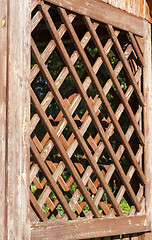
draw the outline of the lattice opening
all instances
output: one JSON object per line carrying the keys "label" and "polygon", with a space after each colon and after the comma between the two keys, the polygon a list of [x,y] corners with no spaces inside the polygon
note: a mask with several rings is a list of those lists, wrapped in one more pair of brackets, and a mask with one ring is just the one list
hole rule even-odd
{"label": "lattice opening", "polygon": [[74,219],[78,217],[87,218],[107,216],[112,217],[126,214],[133,215],[144,210],[144,189],[145,179],[143,167],[144,151],[143,119],[142,114],[144,102],[142,80],[142,53],[136,40],[136,36],[131,33],[122,31],[104,23],[97,22],[91,19],[52,5],[41,2],[32,14],[32,55],[31,80],[31,172],[30,176],[31,186],[31,205],[41,221],[49,219]]}

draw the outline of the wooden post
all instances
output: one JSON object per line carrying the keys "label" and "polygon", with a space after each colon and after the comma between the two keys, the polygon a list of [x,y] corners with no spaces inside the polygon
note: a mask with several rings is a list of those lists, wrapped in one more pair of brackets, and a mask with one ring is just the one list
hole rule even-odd
{"label": "wooden post", "polygon": [[[146,203],[146,210],[147,220],[146,224],[151,226],[151,230],[152,228],[152,140],[152,93],[152,89],[151,68],[151,24],[146,21],[145,20],[144,27],[144,59],[145,63],[144,70],[144,97],[145,95],[146,105],[144,111],[144,117],[145,125],[144,123],[145,143],[145,164],[146,184],[146,193],[145,191],[146,197],[145,195]],[[152,236],[151,233],[146,233],[145,236],[145,240],[151,240]]]}
{"label": "wooden post", "polygon": [[29,85],[30,63],[30,0],[5,0],[0,2],[0,141],[0,207],[1,211],[0,218],[0,239],[11,239],[13,240],[30,239],[29,199],[29,153],[30,155],[29,146],[30,106]]}
{"label": "wooden post", "polygon": [[6,149],[6,89],[7,63],[7,26],[6,22],[7,12],[7,1],[5,0],[0,2],[0,207],[1,211],[0,218],[0,239],[4,239],[5,230],[4,227],[6,225],[5,218],[6,201],[5,196],[5,169]]}

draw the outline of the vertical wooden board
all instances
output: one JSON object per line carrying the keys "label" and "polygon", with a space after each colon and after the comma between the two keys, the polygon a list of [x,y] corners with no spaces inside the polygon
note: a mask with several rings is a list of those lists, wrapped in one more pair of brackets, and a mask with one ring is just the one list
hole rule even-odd
{"label": "vertical wooden board", "polygon": [[152,239],[152,233],[150,232],[146,232],[148,233],[143,234],[143,239],[142,238],[138,240],[150,240]]}
{"label": "vertical wooden board", "polygon": [[140,16],[142,16],[143,18],[144,14],[144,8],[145,0],[140,0]]}
{"label": "vertical wooden board", "polygon": [[138,239],[139,240],[145,240],[145,238],[146,234],[144,232],[143,234],[139,234]]}
{"label": "vertical wooden board", "polygon": [[6,148],[5,150],[6,144],[6,86],[7,66],[7,25],[6,21],[7,15],[7,1],[5,0],[0,2],[0,184],[0,207],[1,211],[0,218],[0,239],[4,239],[5,229],[5,208],[6,210],[5,201],[6,201],[5,196],[5,168]]}
{"label": "vertical wooden board", "polygon": [[137,5],[136,3],[136,7],[135,12],[136,16],[138,16],[139,18],[140,14],[140,1]]}
{"label": "vertical wooden board", "polygon": [[151,68],[151,25],[147,22],[145,20],[144,27],[145,31],[144,40],[144,59],[145,63],[144,68],[143,85],[143,89],[146,102],[146,105],[144,109],[144,132],[146,141],[145,144],[145,165],[146,185],[146,193],[145,191],[146,197],[146,208],[147,220],[147,224],[150,223],[152,227],[152,157],[151,159],[152,143],[151,139],[152,133],[152,124],[151,126],[152,120],[152,89]]}
{"label": "vertical wooden board", "polygon": [[30,239],[30,225],[29,202],[29,165],[30,151],[29,137],[30,115],[30,102],[29,87],[30,65],[30,0],[17,0],[19,1],[11,0],[7,1],[8,7],[8,51],[7,84],[7,141],[6,177],[6,184],[7,210],[6,216],[7,220],[6,239],[12,239],[16,240],[26,239],[26,240]]}
{"label": "vertical wooden board", "polygon": [[148,233],[141,233],[133,235],[132,236],[130,239],[131,240],[151,240],[152,239],[152,235],[151,232],[146,232]]}
{"label": "vertical wooden board", "polygon": [[114,6],[115,7],[119,8],[128,12],[129,13],[142,18],[144,19],[144,18],[150,21],[152,20],[152,19],[149,12],[150,12],[149,7],[152,6],[151,0],[116,0],[101,0],[108,3]]}

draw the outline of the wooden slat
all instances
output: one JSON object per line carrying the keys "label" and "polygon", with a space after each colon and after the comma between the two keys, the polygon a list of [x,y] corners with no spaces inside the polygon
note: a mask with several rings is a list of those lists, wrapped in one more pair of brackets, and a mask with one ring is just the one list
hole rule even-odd
{"label": "wooden slat", "polygon": [[39,220],[39,219],[32,207],[30,205],[30,222],[38,222]]}
{"label": "wooden slat", "polygon": [[[46,61],[52,52],[56,45],[54,41],[54,40],[50,42],[44,51],[41,56],[42,56],[43,61]],[[67,68],[63,68],[61,72],[57,78],[55,82],[55,83],[58,89],[59,88],[68,74],[69,72]],[[51,102],[54,96],[53,96],[52,92],[48,92],[48,93],[44,99],[41,104],[43,108],[45,111]],[[31,120],[31,133],[40,119],[38,115],[36,114],[35,113]],[[91,37],[89,32],[87,32],[84,36],[81,41],[82,47],[85,47],[90,39]],[[40,69],[39,69],[38,65],[34,65],[36,66],[31,70],[31,83],[35,77],[38,73]],[[76,51],[74,51],[70,58],[73,64],[76,62],[79,56],[78,52]],[[106,52],[108,52],[108,51],[111,46],[110,47],[111,40],[109,40],[106,45],[105,48]],[[88,88],[89,87],[88,80],[87,78],[84,82],[83,86],[86,88]],[[94,24],[94,28],[96,29],[98,25],[99,24]],[[94,66],[94,70],[96,70],[96,65],[98,66],[99,64],[95,64]],[[79,97],[80,100],[78,101],[81,101],[81,98]],[[71,15],[71,20],[73,19]],[[101,64],[99,59],[98,63],[99,62]],[[61,37],[60,33],[59,31],[59,34]]]}
{"label": "wooden slat", "polygon": [[[69,108],[70,113],[73,114],[77,106],[80,102],[81,100],[81,96],[77,94],[74,99],[70,107]],[[88,115],[87,117],[82,125],[80,129],[80,132],[82,135],[83,136],[85,132],[85,129],[87,129],[92,120]],[[45,160],[53,145],[52,141],[49,141],[47,145],[42,152],[41,157]],[[63,130],[66,125],[66,119],[62,119],[61,123],[57,126],[56,130],[58,137],[62,132]],[[70,157],[71,157],[76,148],[78,144],[79,143],[75,140],[71,145],[68,150],[67,152],[69,156]],[[102,63],[102,59],[98,58],[93,67],[93,68],[96,74]],[[91,78],[90,80],[88,76],[84,81],[83,86],[85,90],[87,90],[91,82]],[[109,39],[107,42],[107,43],[104,48],[106,52],[107,54],[108,52],[112,46],[112,41]],[[109,81],[105,86],[103,89],[104,89],[105,94],[107,94],[109,90],[109,89],[112,85],[113,84]],[[86,39],[88,42],[89,38],[87,36],[88,35],[86,33],[82,39],[82,43],[83,48],[85,46],[86,42]],[[95,103],[93,107],[96,112],[97,110],[95,109],[98,109],[97,106],[99,107],[101,104],[99,101]],[[126,52],[126,56],[128,57],[131,52],[131,48],[127,48],[125,52]],[[35,115],[34,120],[32,117],[32,120],[36,121],[36,123],[39,119],[39,115]],[[119,63],[116,68],[116,71],[121,69],[121,63]],[[47,104],[43,105],[42,104],[42,108],[45,110],[47,108],[48,104],[46,105]],[[34,169],[32,167],[31,181],[29,182],[32,182],[33,177],[33,171]],[[51,92],[50,99],[49,103],[53,97],[53,95]],[[35,165],[35,176],[37,173],[37,168]],[[32,122],[32,130],[35,126]],[[58,88],[61,85],[57,84],[56,84]],[[76,52],[74,52],[74,55],[76,55]],[[73,64],[74,62],[72,61],[72,57],[71,60]],[[78,57],[80,55],[77,55],[77,59]],[[59,166],[62,167],[62,164]],[[67,69],[67,73],[68,75],[68,71]],[[97,157],[96,155],[96,159],[97,161]],[[119,34],[119,32],[116,33]],[[45,105],[45,109],[44,107]]]}
{"label": "wooden slat", "polygon": [[140,62],[143,67],[144,65],[144,60],[140,50],[137,43],[135,38],[133,34],[131,33],[129,33],[130,38],[132,42],[132,44],[136,53],[137,57],[138,57]]}
{"label": "wooden slat", "polygon": [[95,20],[109,24],[111,24],[114,26],[123,30],[126,30],[133,33],[138,35],[143,36],[144,29],[143,28],[143,22],[142,20],[138,18],[128,14],[125,12],[111,6],[101,1],[95,0],[72,0],[74,1],[66,0],[58,0],[56,3],[56,0],[47,0],[47,2],[51,3],[56,5],[67,9],[78,13],[82,15],[85,15]]}
{"label": "wooden slat", "polygon": [[[125,192],[125,187],[122,185],[119,190],[116,196],[117,202],[120,203]],[[131,165],[127,173],[128,179],[132,180],[131,179],[135,171],[134,167],[132,166]],[[137,155],[136,157],[138,162],[139,162],[141,155],[143,151],[142,148],[140,148],[136,155]],[[114,217],[114,210],[113,213],[112,212],[112,211],[111,210],[110,215],[111,217],[112,215],[113,214]],[[139,200],[138,200],[139,202],[141,201]],[[121,149],[120,147],[119,149]],[[135,214],[135,211],[134,212]]]}
{"label": "wooden slat", "polygon": [[[133,202],[138,210],[140,210],[140,206],[137,200],[133,190],[126,177],[123,170],[121,165],[118,160],[110,143],[106,136],[105,136],[103,128],[97,116],[94,111],[86,93],[84,90],[81,82],[74,67],[71,62],[69,57],[63,44],[58,34],[54,24],[46,8],[45,7],[44,3],[41,3],[41,8],[43,16],[49,29],[52,36],[56,42],[57,45],[62,57],[66,64],[75,82],[80,94],[84,101],[95,124],[103,142],[109,154],[113,161],[116,168],[120,174],[120,176]],[[52,83],[50,87],[54,86],[56,90],[52,88],[52,90],[54,94],[57,98],[59,104],[73,130],[75,135],[76,135],[77,139],[85,154],[87,156],[91,166],[93,168],[97,175],[102,185],[107,188],[107,191],[109,191],[107,187],[106,187],[106,183],[97,164],[93,162],[92,163],[92,158],[90,155],[90,151],[87,151],[87,147],[86,143],[79,132],[79,131],[70,114],[68,110],[65,105],[63,106],[62,107],[63,101],[64,100],[59,100],[59,92],[57,92],[57,89],[52,81],[50,75],[47,68],[46,67],[43,63],[39,56],[39,59],[35,59],[39,65],[40,66],[40,61],[43,66],[40,67],[43,74],[44,74],[45,79],[48,79],[48,83],[52,82]],[[117,208],[117,204],[113,197],[113,193],[112,196],[110,191],[108,194],[110,201],[112,197],[113,199],[112,203],[114,204],[115,202],[115,209],[116,207],[118,212],[120,208]],[[34,56],[36,58],[38,57],[36,56],[40,55],[37,50],[37,54],[35,51]],[[36,52],[36,46],[35,48],[34,46],[35,50]],[[143,178],[141,179],[144,179],[144,175]],[[45,73],[44,71],[45,68]]]}
{"label": "wooden slat", "polygon": [[[116,77],[112,67],[108,58],[104,51],[103,47],[97,34],[92,27],[92,23],[90,19],[91,18],[85,17],[86,25],[87,23],[88,29],[89,29],[94,41],[96,46],[97,46],[99,53],[103,59],[104,62],[106,67],[107,67],[107,71],[108,71],[111,78],[112,79],[115,86],[123,103],[125,107],[125,109],[130,120],[134,127],[136,132],[140,139],[143,145],[144,145],[144,140],[145,142],[144,136],[139,127],[139,126],[136,121],[133,113],[131,108],[129,104],[126,100],[124,93],[121,87],[117,78]],[[141,177],[143,181],[144,176],[142,175]]]}
{"label": "wooden slat", "polygon": [[42,19],[43,17],[40,11],[38,11],[31,20],[31,30],[32,32],[39,23]]}
{"label": "wooden slat", "polygon": [[74,214],[71,210],[68,203],[67,202],[62,192],[55,181],[49,170],[46,165],[42,160],[41,157],[32,140],[31,139],[30,144],[32,152],[34,155],[35,159],[37,162],[41,170],[43,171],[48,183],[60,201],[61,205],[62,203],[63,208],[69,217],[71,219],[75,219],[75,215]]}
{"label": "wooden slat", "polygon": [[[35,60],[38,63],[42,73],[47,81],[54,95],[57,99],[58,103],[72,128],[74,132],[74,133],[77,137],[77,139],[84,152],[87,157],[92,168],[93,168],[97,175],[109,198],[114,206],[115,209],[117,213],[121,215],[122,213],[109,187],[105,181],[105,180],[98,166],[95,162],[92,161],[92,156],[88,147],[81,134],[80,134],[78,129],[73,119],[60,94],[54,83],[54,82],[49,72],[41,58],[36,46],[33,40],[32,41],[32,48]],[[139,204],[136,201],[134,194],[130,186],[127,182],[127,180],[120,164],[115,160],[115,163],[121,173],[121,175],[125,182],[125,187],[127,184],[127,188],[133,197],[135,204],[139,210],[140,208]],[[93,118],[97,118],[96,121],[100,122],[99,121],[96,115],[94,111],[92,111],[92,106],[89,101],[85,101],[91,111],[91,115],[93,115]],[[109,149],[110,147],[110,152],[113,152],[113,157],[115,158],[114,152],[109,142],[108,147]],[[70,68],[69,70],[72,74],[73,76],[73,70],[76,74],[76,72],[73,66],[73,65],[69,64],[72,68],[72,72]],[[67,64],[70,63],[70,60],[66,52],[66,58],[64,55],[64,58],[68,59],[66,62]],[[64,49],[63,44],[60,40],[60,44],[56,43],[61,47],[62,45],[62,49]],[[86,96],[83,90],[82,95],[83,93],[83,99],[86,99]],[[105,138],[104,134],[104,130],[102,128],[102,134],[103,138]],[[54,30],[58,38],[57,31],[58,30]],[[80,81],[79,79],[77,83],[80,85]],[[51,21],[53,25],[54,29],[56,28],[55,27],[52,21]],[[43,7],[43,3],[42,2],[41,7]],[[79,88],[82,89],[82,87]]]}
{"label": "wooden slat", "polygon": [[[111,164],[105,176],[106,181],[109,182],[111,178],[113,173],[114,173],[115,169],[115,167]],[[125,149],[124,150],[124,146],[120,145],[120,147],[118,149],[116,154],[119,160],[120,160],[121,157]],[[133,132],[133,127],[129,128],[126,134],[126,136],[127,140],[129,140]],[[97,195],[101,196],[99,197],[101,198],[104,192],[102,188],[101,187],[98,191]],[[139,118],[140,111],[139,111],[136,117],[137,117],[138,120]],[[123,185],[121,190],[124,189],[125,191],[124,187]],[[119,200],[117,197],[117,201],[119,202]],[[138,154],[136,157],[138,158]],[[132,167],[134,170],[133,166]],[[119,195],[119,192],[118,193]]]}
{"label": "wooden slat", "polygon": [[[85,132],[84,132],[88,125],[92,121],[89,115],[85,120],[80,129],[81,134],[84,135]],[[104,148],[104,144],[100,144],[96,152],[93,157],[96,162],[97,162]],[[75,150],[78,144],[76,140],[74,140],[67,152],[70,158],[71,155]],[[87,180],[90,176],[92,172],[92,170],[91,168],[87,168],[86,173],[82,179],[83,183],[86,184]],[[73,198],[78,200],[81,194],[79,191],[80,190],[76,190],[70,202],[70,205],[73,209],[74,208],[73,204],[71,205],[72,200]],[[105,85],[103,89],[106,95],[108,93],[109,89],[112,85],[112,81],[108,81],[106,85]],[[116,112],[117,119],[118,118],[120,117],[123,110],[123,105],[120,105],[120,106]],[[133,90],[132,86],[130,86],[127,91],[126,94],[126,98],[129,99],[133,91]],[[118,74],[117,68],[120,72],[122,66],[120,61],[116,66],[115,70],[117,74]],[[93,107],[96,112],[97,107],[95,106],[100,106],[101,104],[101,102],[99,98],[97,102],[93,105]],[[63,162],[58,167],[58,172],[62,172],[65,166]],[[126,53],[125,56],[128,57],[131,52],[131,48],[129,47],[128,47],[125,52]],[[107,128],[107,134],[108,138],[113,130],[113,129],[110,128],[110,132]],[[107,46],[110,44],[110,40],[109,43],[106,44],[105,49],[108,50]],[[140,76],[141,75],[137,73],[137,82],[139,78],[138,75]],[[54,178],[56,179],[57,178],[56,175],[55,177],[56,173],[54,173]],[[85,85],[84,86],[85,89],[87,85],[89,84]],[[36,168],[36,172],[35,175],[37,173],[37,169]],[[94,67],[95,72],[97,71]],[[45,152],[46,152],[45,148],[44,151]],[[60,131],[58,132],[61,132],[61,128]],[[83,126],[84,123],[84,128]],[[109,181],[108,179],[107,182]],[[95,65],[94,66],[95,68]],[[75,103],[74,104],[75,106]],[[44,155],[43,156],[44,158]],[[46,159],[46,156],[45,157]],[[115,171],[115,168],[114,169]]]}
{"label": "wooden slat", "polygon": [[7,72],[7,21],[6,23],[7,15],[7,1],[5,0],[0,2],[0,26],[1,24],[0,31],[0,181],[1,185],[0,186],[0,197],[1,195],[0,206],[1,211],[0,218],[0,239],[4,239],[4,235],[6,231],[6,226],[5,211],[6,207],[5,188],[5,184],[6,180],[5,176],[6,168],[5,170],[6,152],[6,92]]}
{"label": "wooden slat", "polygon": [[30,0],[22,0],[18,1],[10,0],[6,3],[4,0],[5,7],[8,6],[7,13],[8,32],[6,40],[8,45],[7,60],[7,130],[6,137],[7,135],[6,150],[6,174],[5,185],[6,189],[5,193],[6,197],[6,220],[5,224],[6,228],[5,233],[5,239],[30,239],[30,224],[29,207],[30,203],[29,198],[29,186],[30,164],[30,145],[29,141],[30,119],[30,96],[29,88],[30,66],[30,57],[31,53],[30,48],[30,18],[31,20],[30,4]]}
{"label": "wooden slat", "polygon": [[144,130],[146,139],[145,152],[145,171],[147,183],[146,188],[146,209],[147,219],[152,225],[152,174],[151,159],[152,143],[151,139],[152,133],[152,129],[151,125],[152,119],[152,110],[151,106],[152,100],[152,86],[151,57],[151,25],[147,22],[145,22],[145,26],[144,45],[144,78],[143,89],[146,101],[146,106],[144,109]]}
{"label": "wooden slat", "polygon": [[151,240],[152,238],[152,232],[150,231],[146,233],[143,233],[139,238],[139,240]]}
{"label": "wooden slat", "polygon": [[[111,164],[105,176],[105,179],[107,183],[109,182],[111,178],[113,173],[114,173],[115,169],[114,165]],[[94,199],[95,204],[98,205],[98,204],[100,200],[101,199],[104,192],[104,189],[101,187],[100,187],[97,193],[97,194]],[[95,153],[93,157],[94,157],[95,161],[98,161],[98,153],[99,155],[100,156],[104,148],[104,146],[102,142],[98,147],[98,149]],[[82,178],[85,185],[88,178],[88,176],[89,178],[92,172],[92,169],[88,167],[84,174]],[[122,145],[118,148],[118,149],[116,154],[118,158],[119,161],[125,149]],[[118,120],[119,119],[124,108],[122,104],[120,104],[116,112],[116,116]],[[134,130],[133,126],[131,127],[130,127],[126,133],[126,137],[129,142],[129,140]],[[110,137],[113,130],[113,126],[111,125],[110,124],[106,131],[107,136],[108,138]],[[128,100],[129,98],[130,96],[131,98],[131,94],[133,91],[133,89],[131,85],[126,92],[126,96]],[[78,194],[78,189],[74,194],[73,196],[74,200],[77,196],[77,201],[81,193]],[[140,108],[138,112],[137,110],[136,118],[137,122],[139,120],[139,116],[140,116],[141,109]],[[86,175],[87,177],[84,176]],[[132,88],[132,92],[131,90]],[[99,198],[99,201],[98,200]]]}
{"label": "wooden slat", "polygon": [[[125,147],[130,159],[133,163],[142,179],[145,177],[142,171],[142,170],[137,162],[133,152],[126,138],[118,121],[117,120],[113,111],[108,100],[105,95],[100,83],[99,82],[96,76],[88,59],[84,51],[74,30],[74,29],[71,24],[65,11],[65,10],[60,8],[60,11],[62,15],[63,20],[64,20],[67,27],[75,44],[76,45],[84,63],[85,64],[91,79],[93,79],[92,80],[97,88],[98,91],[101,99],[102,99],[102,101],[106,107],[107,110],[119,135],[122,140],[122,145],[123,143]],[[125,56],[124,58],[126,59]]]}
{"label": "wooden slat", "polygon": [[[140,104],[142,105],[140,106],[145,106],[144,101],[145,103],[144,98],[134,78],[134,76],[131,70],[130,66],[128,62],[124,56],[124,54],[120,44],[115,34],[113,27],[111,25],[107,25],[108,33],[109,31],[110,35],[114,42],[118,55],[123,63],[124,67],[124,68],[129,79],[131,83],[134,87],[134,90],[136,94]],[[132,35],[130,35],[133,42],[133,47],[134,45],[136,52],[137,50],[140,56],[140,60],[141,58],[141,56],[139,51],[136,46],[133,38]],[[143,62],[142,59],[141,61]]]}
{"label": "wooden slat", "polygon": [[31,88],[31,97],[35,107],[40,116],[43,123],[47,129],[47,130],[52,138],[53,141],[60,153],[64,161],[76,182],[85,199],[86,199],[90,208],[93,212],[96,217],[99,217],[100,215],[89,194],[82,182],[82,181],[72,162],[68,156],[61,142],[53,128],[45,113],[41,107],[41,106],[35,94]]}
{"label": "wooden slat", "polygon": [[[59,105],[63,115],[63,119],[64,124],[62,126],[61,120],[60,122],[62,116],[60,116],[59,121],[60,121],[56,129],[51,129],[59,136],[60,134],[60,139],[62,143],[66,149],[68,154],[67,153],[68,156],[72,155],[74,151],[73,149],[77,147],[79,143],[82,149],[83,149],[84,153],[88,159],[91,166],[95,166],[92,168],[95,172],[98,170],[94,168],[97,164],[93,165],[91,158],[97,160],[97,159],[94,154],[94,156],[89,155],[88,149],[86,148],[87,146],[83,140],[82,136],[86,131],[87,134],[87,127],[84,127],[82,131],[80,127],[80,133],[74,121],[76,119],[71,119],[72,115],[72,106],[73,102],[69,105],[69,109],[67,108],[66,107],[62,98],[59,94],[58,91],[59,85],[55,86],[55,85],[50,76],[45,65],[45,62],[40,55],[35,46],[33,41],[32,40],[32,44],[33,56],[34,56],[37,63],[38,63],[37,68],[38,72],[40,70],[47,81],[50,89],[51,89],[52,93],[48,95],[47,104],[51,104],[50,103],[54,97],[57,101]],[[98,98],[96,99],[98,103],[97,105],[95,103],[91,102],[92,106],[90,104],[89,99],[85,98],[85,91],[82,84],[79,84],[78,78],[76,78],[73,67],[71,64],[70,59],[66,58],[66,51],[64,48],[61,38],[54,27],[53,24],[49,26],[49,20],[47,24],[50,28],[49,30],[53,32],[54,40],[54,47],[56,47],[57,46],[67,66],[66,71],[67,69],[67,75],[69,71],[72,75],[75,82],[78,86],[80,94],[76,94],[76,97],[72,100],[79,99],[80,99],[81,102],[81,97],[82,97],[86,104],[88,108],[91,115],[92,119],[91,119],[89,115],[87,116],[88,112],[86,113],[85,118],[90,119],[87,124],[90,124],[92,120],[93,119],[95,123],[97,126],[98,131],[100,134],[98,142],[99,141],[101,136],[102,140],[106,140],[102,143],[100,142],[100,146],[102,145],[104,150],[104,146],[103,143],[107,146],[108,142],[108,134],[109,134],[110,137],[110,132],[107,134],[107,139],[104,138],[102,134],[102,129],[98,123],[97,122],[97,116],[93,114],[96,113],[98,115],[97,111],[99,111],[97,106],[99,105],[99,102],[102,103]],[[49,131],[50,131],[49,126],[50,128],[49,121],[47,124],[47,117],[46,117],[44,112],[43,111],[47,107],[43,105],[45,104],[41,104],[38,102],[36,103],[37,99],[35,97],[34,103],[40,116],[40,118],[37,114],[37,122],[41,119],[42,123],[43,122],[52,138],[52,136]],[[41,155],[43,156],[42,161],[45,165],[44,161],[54,145],[54,143],[50,140],[49,139],[49,134],[43,143],[44,148]],[[129,189],[127,189],[133,199],[132,200],[134,201],[134,205],[136,205],[137,210],[139,211],[140,207],[140,205],[137,206],[136,204],[140,204],[139,203],[141,199],[141,205],[143,210],[144,202],[143,193],[143,189],[139,189],[138,195],[137,198],[137,202],[135,203],[136,199],[135,200],[136,196],[132,196],[131,188]],[[67,123],[72,127],[73,133],[72,137],[69,141],[63,137],[62,132]],[[126,186],[127,181],[131,180],[130,179],[130,173],[129,171],[128,180],[127,178],[121,171],[121,166],[117,165],[117,161],[119,161],[119,156],[117,159],[117,153],[116,155],[116,159],[115,157],[114,162],[121,176],[123,175],[122,180],[123,184]],[[96,156],[98,156],[99,151],[100,153],[99,147],[96,143],[95,139],[91,138],[91,136],[88,140],[89,133],[87,139],[95,152]],[[86,202],[82,202],[79,206],[76,199],[75,203],[75,207],[76,211],[80,214]],[[88,181],[89,186],[92,186],[95,192],[97,191],[96,187],[98,186],[94,185],[88,177]],[[116,198],[119,203],[125,191],[124,185],[123,187],[123,191],[119,194],[118,198]],[[139,110],[140,114],[136,113],[136,117],[134,115],[134,121],[135,119],[138,124],[137,116],[138,114],[138,118],[141,118],[141,108],[137,110]],[[43,8],[43,4],[45,3],[40,3],[42,7],[41,11],[42,11],[44,19],[47,20],[45,11]],[[90,66],[88,65],[88,71],[90,75],[90,80],[89,78],[88,84],[91,83],[92,77],[92,72],[89,70]],[[128,136],[129,137],[124,140],[130,141],[127,139],[130,138],[134,130],[133,126],[131,126],[131,130]],[[58,168],[57,170],[57,174],[55,178],[55,181],[59,180],[58,176],[59,177],[61,173]],[[51,165],[51,171],[56,172],[56,168],[58,164],[53,165],[55,166]],[[103,180],[100,179],[102,175],[98,175],[100,173],[96,173],[100,180],[100,183],[105,187]],[[118,213],[118,210],[116,202],[112,200],[111,202],[112,202],[117,213]],[[108,90],[106,91],[109,91],[111,87],[111,80],[108,80],[107,88]],[[130,95],[130,90],[132,95],[134,88],[129,86],[129,97]],[[79,56],[79,52],[81,57],[83,57],[83,47],[82,49],[82,54],[80,51],[76,53],[78,57]],[[41,201],[41,205],[48,196],[50,196],[48,192],[44,197],[43,201]],[[69,179],[69,183],[65,183],[69,186],[66,187],[70,186],[73,181],[72,176],[70,181]],[[122,105],[121,112],[118,116],[122,116],[121,115],[124,110],[124,106],[121,104],[119,105]],[[65,77],[65,75],[64,75],[59,84],[61,85],[64,81]],[[110,156],[113,154],[112,149],[108,148]],[[120,152],[120,156],[122,154],[124,150],[125,150],[123,146],[122,147]],[[88,59],[84,57],[84,62],[88,64]],[[135,49],[137,46],[133,45],[135,46],[133,46],[136,53],[137,55],[137,49]],[[58,148],[60,153],[61,151],[63,155],[63,150],[62,148],[62,152],[59,146]],[[90,201],[90,206],[94,207],[94,205]],[[70,239],[80,239],[76,237],[72,238],[70,236]],[[118,71],[120,71],[123,66],[123,64],[119,69],[118,67]],[[65,166],[63,162],[62,169],[64,170]],[[81,46],[80,42],[78,42],[77,46]],[[74,134],[78,140],[74,140]],[[116,126],[116,123],[112,117],[111,118],[115,124]],[[63,159],[65,162],[65,156],[67,157],[65,154]],[[111,124],[109,124],[113,127],[110,128],[111,130],[114,126]],[[85,177],[82,180],[83,184],[86,181],[83,181]],[[107,108],[108,108],[108,104],[105,104]],[[71,172],[74,177],[76,175]],[[84,193],[81,188],[82,195]],[[31,96],[35,95],[32,92]],[[62,131],[58,134],[59,130],[61,130]],[[56,146],[58,146],[58,143],[56,142]],[[54,209],[57,208],[55,204]],[[50,144],[50,147],[48,147],[48,144]],[[92,171],[91,167],[89,166],[91,170],[90,172]],[[51,188],[50,190],[48,186],[49,192],[50,192]],[[72,210],[71,204],[69,204],[71,208]],[[126,101],[128,101],[127,98],[126,96]],[[47,139],[49,142],[46,143]],[[76,38],[72,36],[72,38],[74,38],[75,39]],[[104,90],[103,92],[102,96],[104,94]],[[103,102],[105,101],[101,98]],[[77,108],[76,104],[75,110]],[[34,129],[34,124],[32,128]],[[83,133],[81,136],[81,132],[83,132]],[[45,143],[47,145],[44,147]],[[97,206],[97,200],[96,202],[95,206],[96,204]],[[73,106],[73,110],[74,112],[74,107]],[[82,119],[81,120],[79,119],[80,123]],[[137,133],[140,135],[140,132]],[[64,186],[61,187],[64,189]],[[104,191],[107,193],[107,190]],[[93,109],[95,109],[94,113]],[[72,140],[73,138],[73,142],[71,142]],[[80,185],[80,181],[78,181],[79,183]],[[132,208],[134,208],[135,209],[133,205]],[[84,237],[83,235],[83,239],[85,239]],[[88,236],[86,236],[87,240]],[[78,103],[79,104],[77,100],[77,105]],[[122,136],[121,133],[120,136]],[[125,141],[122,142],[125,143]],[[144,174],[143,177],[145,177]],[[61,182],[60,185],[62,185]],[[78,191],[79,187],[78,185]],[[99,67],[97,70],[98,71]],[[117,74],[117,69],[116,72]],[[65,115],[65,120],[64,118]],[[84,122],[85,124],[85,119]],[[85,137],[86,139],[86,134]],[[75,143],[74,145],[72,144]],[[103,151],[102,149],[101,152]],[[115,171],[115,166],[114,169]],[[36,171],[38,170],[37,168]],[[133,175],[133,170],[132,173]],[[87,197],[86,198],[88,201]],[[88,215],[89,217],[89,212]],[[128,188],[128,184],[127,187]]]}
{"label": "wooden slat", "polygon": [[35,7],[39,4],[39,0],[32,0],[31,3],[31,13],[33,11]]}
{"label": "wooden slat", "polygon": [[[52,53],[56,46],[56,44],[54,40],[51,40],[43,52],[41,56],[42,56],[43,61],[45,61],[46,62],[49,57]],[[35,64],[31,71],[31,84],[32,82],[35,78],[39,72],[40,70],[38,66],[38,65]],[[66,28],[64,24],[63,24],[59,27],[58,32],[60,37],[62,38],[66,32]],[[69,14],[70,23],[71,21],[72,23],[75,18],[77,16],[73,14]],[[37,21],[34,19],[38,16],[36,15],[37,16],[33,19],[32,20],[32,25],[37,25]],[[39,20],[41,20],[43,16],[42,15],[40,11],[38,12],[41,17],[40,19],[38,17],[38,21]],[[73,58],[74,58],[74,56],[70,57]],[[85,42],[87,42],[86,40]]]}
{"label": "wooden slat", "polygon": [[141,232],[145,232],[149,230],[151,226],[146,224],[146,216],[134,216],[132,217],[126,217],[108,218],[81,220],[70,221],[62,220],[56,220],[46,224],[44,223],[32,224],[31,229],[31,240],[40,240],[38,239],[45,240],[62,239],[66,240],[71,239],[87,239],[101,237],[112,236],[122,234],[136,233]]}
{"label": "wooden slat", "polygon": [[34,196],[31,192],[30,190],[30,201],[33,209],[37,216],[40,220],[46,222],[44,221],[48,221],[48,219],[37,202],[36,198]]}
{"label": "wooden slat", "polygon": [[84,152],[84,153],[87,157],[89,161],[89,162],[96,173],[101,182],[101,183],[108,195],[110,199],[113,203],[116,210],[119,214],[122,214],[120,209],[117,204],[113,195],[109,187],[106,183],[104,178],[98,166],[95,162],[92,161],[92,155],[87,145],[79,131],[70,113],[61,96],[61,95],[56,87],[52,78],[49,72],[41,58],[39,53],[33,40],[32,41],[32,48],[35,60],[36,60],[39,65],[40,68],[42,73],[47,81],[50,88],[51,88],[54,95],[57,99],[59,105],[68,121],[68,122],[71,126],[74,132],[74,133],[77,137],[77,139]]}

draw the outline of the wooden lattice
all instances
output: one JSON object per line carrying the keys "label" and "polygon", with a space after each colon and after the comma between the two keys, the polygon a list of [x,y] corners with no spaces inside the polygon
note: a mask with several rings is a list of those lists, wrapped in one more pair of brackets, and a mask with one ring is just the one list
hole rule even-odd
{"label": "wooden lattice", "polygon": [[31,187],[30,196],[32,208],[41,221],[56,218],[74,219],[78,217],[90,218],[94,217],[132,215],[139,213],[144,213],[145,208],[144,187],[145,183],[144,166],[144,145],[143,120],[142,113],[144,105],[142,78],[143,60],[142,39],[134,34],[117,29],[110,25],[92,20],[88,17],[80,15],[41,1],[32,11],[32,36],[31,40],[32,50],[31,91],[31,168],[30,179]]}

